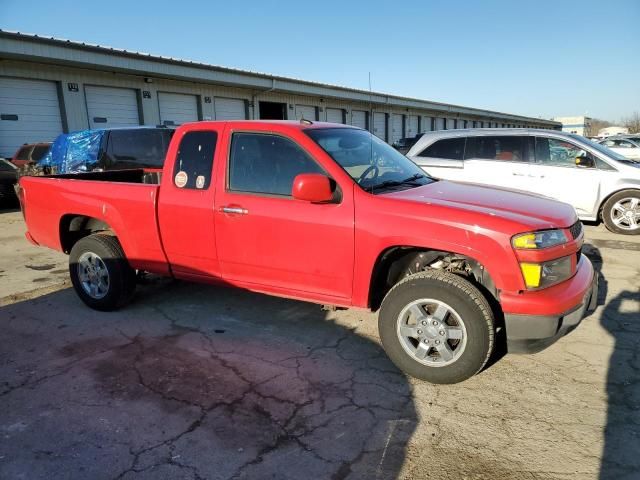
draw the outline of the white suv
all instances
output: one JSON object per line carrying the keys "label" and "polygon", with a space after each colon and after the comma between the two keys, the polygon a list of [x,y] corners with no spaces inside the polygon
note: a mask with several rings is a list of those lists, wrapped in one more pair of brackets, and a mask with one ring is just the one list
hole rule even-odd
{"label": "white suv", "polygon": [[624,157],[603,146],[580,136],[557,131],[530,129],[480,129],[448,130],[426,133],[406,155],[433,177],[475,183],[526,191],[554,198],[573,205],[581,220],[596,221],[601,219],[610,231],[625,234],[640,234],[640,163]]}

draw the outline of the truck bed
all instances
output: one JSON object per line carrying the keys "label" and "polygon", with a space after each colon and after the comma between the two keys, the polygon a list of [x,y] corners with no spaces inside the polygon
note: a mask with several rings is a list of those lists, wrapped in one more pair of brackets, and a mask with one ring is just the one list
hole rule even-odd
{"label": "truck bed", "polygon": [[20,183],[24,198],[24,214],[29,226],[29,239],[40,245],[66,252],[64,237],[74,217],[87,217],[103,222],[113,230],[127,254],[131,267],[166,274],[169,270],[159,235],[157,223],[157,206],[160,176],[157,172],[146,172],[141,169],[47,176],[43,177],[22,177]]}

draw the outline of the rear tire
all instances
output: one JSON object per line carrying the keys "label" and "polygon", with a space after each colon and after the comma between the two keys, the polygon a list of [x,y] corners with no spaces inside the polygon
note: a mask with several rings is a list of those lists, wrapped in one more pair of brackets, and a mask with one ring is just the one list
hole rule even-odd
{"label": "rear tire", "polygon": [[406,277],[392,288],[383,299],[378,321],[380,337],[385,351],[396,366],[407,374],[419,379],[438,384],[453,384],[467,379],[479,372],[486,364],[494,348],[494,320],[491,308],[482,293],[468,281],[451,273],[439,271],[424,271]]}
{"label": "rear tire", "polygon": [[69,265],[70,277],[75,290],[82,301],[91,308],[101,311],[110,311],[120,308],[128,302],[135,292],[136,280],[135,270],[130,267],[120,244],[116,237],[104,234],[94,234],[83,238],[74,244],[70,252]]}
{"label": "rear tire", "polygon": [[605,203],[602,210],[602,219],[607,229],[612,232],[627,235],[636,235],[640,234],[640,191],[630,189],[621,191],[611,196]]}

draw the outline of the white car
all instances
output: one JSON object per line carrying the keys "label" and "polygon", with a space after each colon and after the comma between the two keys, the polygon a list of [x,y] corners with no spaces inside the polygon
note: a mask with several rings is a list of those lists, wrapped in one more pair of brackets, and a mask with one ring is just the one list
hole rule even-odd
{"label": "white car", "polygon": [[482,129],[448,130],[426,133],[406,155],[433,177],[488,185],[531,192],[560,200],[573,205],[580,219],[590,221],[602,220],[610,231],[625,234],[640,234],[640,163],[622,156],[604,146],[577,135],[549,130],[525,129]]}
{"label": "white car", "polygon": [[627,158],[635,160],[640,160],[640,143],[639,143],[631,138],[625,137],[609,137],[599,142],[600,144],[605,146],[617,153]]}

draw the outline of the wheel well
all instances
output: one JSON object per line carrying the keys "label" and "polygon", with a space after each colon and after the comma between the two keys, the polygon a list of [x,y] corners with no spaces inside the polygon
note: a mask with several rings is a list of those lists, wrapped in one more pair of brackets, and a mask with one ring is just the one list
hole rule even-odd
{"label": "wheel well", "polygon": [[626,191],[631,191],[635,192],[640,195],[640,189],[636,188],[623,188],[623,189],[615,191],[611,193],[606,197],[602,200],[599,206],[597,216],[598,220],[602,220],[603,218],[603,211],[605,203],[613,196],[619,193]]}
{"label": "wheel well", "polygon": [[69,253],[76,242],[82,238],[97,232],[104,231],[112,231],[111,227],[104,221],[91,217],[83,215],[71,214],[63,216],[60,221],[60,241],[62,249],[65,253]]}
{"label": "wheel well", "polygon": [[464,277],[480,288],[490,301],[497,302],[498,298],[498,292],[493,280],[484,266],[475,260],[467,256],[444,251],[407,246],[398,246],[389,248],[380,254],[373,269],[369,292],[369,306],[374,311],[378,310],[387,292],[402,278],[417,272],[432,269],[441,269]]}

